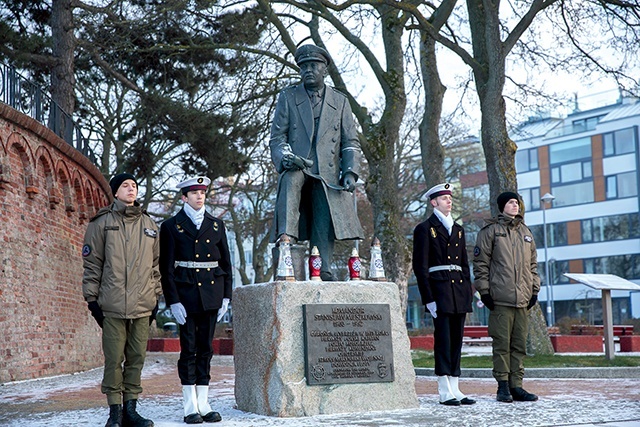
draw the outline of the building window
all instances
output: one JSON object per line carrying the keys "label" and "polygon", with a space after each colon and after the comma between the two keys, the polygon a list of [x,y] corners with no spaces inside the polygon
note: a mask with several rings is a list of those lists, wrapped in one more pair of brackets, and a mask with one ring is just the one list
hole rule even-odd
{"label": "building window", "polygon": [[[571,281],[563,274],[569,272],[569,260],[557,261],[553,259],[549,260],[550,273],[552,281],[552,284],[567,284]],[[538,262],[538,275],[540,279],[542,285],[547,283],[545,275],[546,273],[545,262]]]}
{"label": "building window", "polygon": [[594,193],[592,181],[584,182],[570,185],[560,186],[552,186],[552,192],[555,197],[554,203],[554,207],[567,206],[581,204],[592,203],[594,200]]}
{"label": "building window", "polygon": [[580,159],[591,159],[591,139],[587,137],[574,140],[550,145],[549,148],[550,164],[552,165],[570,162]]}
{"label": "building window", "polygon": [[531,149],[522,149],[517,151],[515,157],[515,161],[516,169],[517,173],[522,173],[537,170],[539,169],[538,158],[538,152],[536,147]]}
{"label": "building window", "polygon": [[[547,243],[548,247],[563,246],[568,245],[567,234],[567,224],[563,222],[561,223],[557,223],[547,224],[547,236],[548,240]],[[539,249],[544,248],[544,233],[543,224],[529,226],[536,244],[536,248]]]}
{"label": "building window", "polygon": [[634,170],[633,172],[622,173],[617,175],[607,176],[606,179],[606,199],[612,199],[633,197],[638,195],[637,180],[637,174]]}
{"label": "building window", "polygon": [[587,243],[616,240],[629,239],[640,237],[640,213],[629,214],[586,219],[581,221],[582,235],[582,242]]}
{"label": "building window", "polygon": [[611,274],[619,276],[626,279],[635,279],[640,278],[640,254],[632,254],[628,255],[623,255],[595,258],[587,259],[583,260],[584,268],[584,272],[588,274]]}
{"label": "building window", "polygon": [[555,196],[554,205],[558,207],[594,202],[594,192],[592,179],[591,146],[590,137],[549,145],[550,176],[552,185],[551,192]]}
{"label": "building window", "polygon": [[605,157],[626,154],[635,152],[636,143],[635,128],[628,128],[609,133],[603,134],[603,153]]}
{"label": "building window", "polygon": [[573,130],[575,133],[580,132],[587,131],[595,129],[596,126],[600,120],[603,116],[596,116],[598,117],[593,117],[577,120],[572,121]]}
{"label": "building window", "polygon": [[518,191],[521,197],[526,211],[540,210],[540,190],[537,186],[536,188],[520,189]]}

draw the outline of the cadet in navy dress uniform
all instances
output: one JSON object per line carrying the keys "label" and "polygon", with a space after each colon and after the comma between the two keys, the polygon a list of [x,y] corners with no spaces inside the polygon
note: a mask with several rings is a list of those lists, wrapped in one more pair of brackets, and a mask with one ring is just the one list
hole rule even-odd
{"label": "cadet in navy dress uniform", "polygon": [[460,358],[466,313],[472,311],[473,292],[470,277],[470,272],[463,228],[452,220],[451,213],[453,200],[450,183],[435,185],[426,193],[435,212],[425,221],[415,227],[413,243],[413,266],[422,300],[433,317],[434,327],[434,343],[435,373],[438,378],[438,389],[440,397],[440,403],[454,406],[474,404],[475,400],[469,398],[459,391],[458,382],[460,374]]}
{"label": "cadet in navy dress uniform", "polygon": [[195,177],[182,182],[176,187],[182,191],[183,209],[161,225],[160,238],[160,265],[162,286],[166,302],[180,326],[180,342],[181,350],[178,362],[178,374],[183,387],[184,421],[189,424],[221,421],[219,413],[212,410],[208,402],[208,393],[210,377],[210,364],[213,353],[212,342],[216,324],[227,310],[232,291],[232,273],[227,238],[223,221],[206,212],[204,204],[210,179],[205,177]]}

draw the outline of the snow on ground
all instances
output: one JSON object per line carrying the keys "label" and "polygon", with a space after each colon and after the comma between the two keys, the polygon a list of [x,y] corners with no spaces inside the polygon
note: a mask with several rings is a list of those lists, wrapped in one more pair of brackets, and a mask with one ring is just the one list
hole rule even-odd
{"label": "snow on ground", "polygon": [[[508,404],[496,402],[493,392],[473,396],[479,403],[470,406],[448,407],[439,404],[435,394],[419,394],[419,408],[410,410],[324,415],[301,418],[281,418],[264,416],[241,411],[235,408],[233,374],[224,374],[211,384],[210,399],[214,408],[222,414],[223,421],[214,425],[221,427],[314,427],[318,426],[337,427],[360,426],[364,427],[389,426],[544,426],[594,425],[616,422],[607,426],[640,426],[640,404],[637,393],[630,396],[614,391],[620,387],[630,390],[640,389],[640,379],[563,380],[545,379],[538,386],[550,391],[537,402],[519,402]],[[50,404],[51,397],[70,394],[80,399],[90,391],[94,397],[102,375],[101,368],[86,372],[28,381],[8,383],[0,386],[0,426],[8,427],[73,426],[103,426],[109,413],[101,396],[85,405],[87,409],[75,409],[80,405]],[[143,393],[139,401],[138,409],[143,416],[153,419],[157,427],[182,427],[182,397],[174,390],[151,395]],[[175,371],[174,364],[148,363],[143,372],[146,379]],[[494,390],[495,380],[484,379],[463,379],[468,388]],[[429,384],[432,378],[419,378],[417,384]]]}

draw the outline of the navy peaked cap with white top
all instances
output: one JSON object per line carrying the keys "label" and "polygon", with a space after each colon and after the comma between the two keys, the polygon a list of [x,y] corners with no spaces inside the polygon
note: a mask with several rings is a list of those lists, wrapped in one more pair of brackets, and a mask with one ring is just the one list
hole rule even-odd
{"label": "navy peaked cap with white top", "polygon": [[300,65],[305,62],[312,61],[316,61],[323,62],[327,65],[331,63],[331,59],[329,53],[324,49],[320,47],[310,44],[306,44],[299,47],[296,51],[294,55],[295,60],[298,65]]}
{"label": "navy peaked cap with white top", "polygon": [[451,186],[449,183],[443,183],[434,186],[427,191],[426,196],[431,200],[443,195],[452,195]]}
{"label": "navy peaked cap with white top", "polygon": [[187,194],[189,191],[202,190],[207,190],[208,187],[211,181],[208,177],[199,176],[192,178],[188,179],[181,182],[175,187],[180,190],[181,190],[183,194]]}

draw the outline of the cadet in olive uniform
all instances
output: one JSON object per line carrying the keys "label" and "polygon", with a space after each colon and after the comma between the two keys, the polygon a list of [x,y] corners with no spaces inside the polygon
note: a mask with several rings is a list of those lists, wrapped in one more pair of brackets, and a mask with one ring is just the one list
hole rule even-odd
{"label": "cadet in olive uniform", "polygon": [[184,410],[184,421],[189,424],[221,421],[220,414],[212,410],[208,402],[208,393],[210,377],[210,364],[213,353],[212,343],[216,324],[227,310],[232,295],[232,271],[224,222],[206,212],[204,204],[210,179],[205,177],[195,177],[182,182],[176,187],[182,191],[183,209],[161,225],[160,240],[160,267],[162,275],[162,285],[166,302],[180,326],[180,341],[181,349],[178,365],[178,373],[183,388]]}
{"label": "cadet in olive uniform", "polygon": [[454,222],[451,216],[452,196],[450,184],[446,183],[437,185],[428,190],[427,195],[435,212],[425,221],[419,224],[414,230],[413,251],[413,266],[422,300],[433,317],[434,327],[434,343],[435,373],[438,377],[438,389],[440,397],[440,403],[454,406],[475,404],[475,400],[468,398],[459,390],[458,380],[461,373],[460,364],[462,342],[466,313],[472,311],[473,290],[470,280],[470,271],[466,249],[464,230],[460,225]]}
{"label": "cadet in olive uniform", "polygon": [[111,412],[106,427],[152,427],[153,422],[139,415],[136,410],[138,395],[142,392],[141,373],[145,360],[149,326],[153,320],[154,308],[161,293],[160,274],[158,267],[159,257],[158,233],[156,224],[142,209],[137,201],[138,187],[134,176],[126,172],[113,176],[109,183],[115,200],[112,204],[99,210],[95,217],[91,219],[86,231],[82,253],[84,273],[82,291],[92,315],[102,329],[102,344],[105,362],[101,391],[106,395]]}
{"label": "cadet in olive uniform", "polygon": [[524,361],[528,331],[528,311],[536,304],[540,287],[540,283],[537,271],[537,255],[535,241],[520,212],[521,199],[516,192],[502,192],[497,199],[499,213],[497,217],[487,220],[485,225],[478,233],[474,255],[475,287],[481,295],[481,300],[490,311],[488,326],[489,334],[492,338],[493,366],[493,375],[498,383],[497,400],[502,402],[523,401],[536,401],[538,397],[522,388],[524,373]]}

